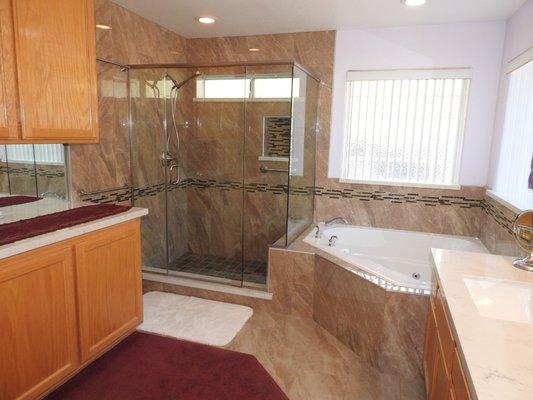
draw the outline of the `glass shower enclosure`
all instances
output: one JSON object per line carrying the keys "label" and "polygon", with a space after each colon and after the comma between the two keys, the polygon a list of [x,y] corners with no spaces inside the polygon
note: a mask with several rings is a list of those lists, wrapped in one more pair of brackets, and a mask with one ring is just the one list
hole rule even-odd
{"label": "glass shower enclosure", "polygon": [[250,287],[263,288],[267,281],[268,250],[270,246],[286,247],[313,221],[317,106],[319,82],[294,63],[261,65],[191,66],[134,66],[129,70],[131,149],[134,206],[148,207],[149,213],[142,223],[143,265],[144,271]]}

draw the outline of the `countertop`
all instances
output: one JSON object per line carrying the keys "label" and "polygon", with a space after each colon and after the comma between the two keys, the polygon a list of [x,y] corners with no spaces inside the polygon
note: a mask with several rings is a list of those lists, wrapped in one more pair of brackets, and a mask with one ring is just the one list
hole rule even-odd
{"label": "countertop", "polygon": [[524,400],[533,398],[533,274],[513,267],[512,258],[489,254],[483,254],[437,249],[432,249],[438,283],[444,295],[455,336],[458,340],[457,344],[475,400]]}
{"label": "countertop", "polygon": [[[0,260],[5,258],[41,247],[65,240],[124,222],[138,218],[148,214],[148,209],[134,207],[125,212],[96,220],[86,223],[29,238],[12,243],[0,246]],[[0,224],[9,223],[71,209],[93,204],[82,202],[74,202],[53,198],[44,198],[34,202],[0,208]]]}

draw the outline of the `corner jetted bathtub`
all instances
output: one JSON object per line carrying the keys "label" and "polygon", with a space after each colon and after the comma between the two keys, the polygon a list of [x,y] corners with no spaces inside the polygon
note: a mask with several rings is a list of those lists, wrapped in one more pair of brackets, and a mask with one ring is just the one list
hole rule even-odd
{"label": "corner jetted bathtub", "polygon": [[[436,248],[483,253],[489,253],[478,238],[397,230],[334,224],[328,227],[323,227],[319,238],[315,237],[317,229],[313,229],[303,240],[325,253],[343,261],[349,265],[342,265],[348,268],[361,277],[381,286],[388,290],[417,294],[429,294],[431,282],[431,248]],[[329,242],[332,235],[337,237],[333,246],[329,246]]]}

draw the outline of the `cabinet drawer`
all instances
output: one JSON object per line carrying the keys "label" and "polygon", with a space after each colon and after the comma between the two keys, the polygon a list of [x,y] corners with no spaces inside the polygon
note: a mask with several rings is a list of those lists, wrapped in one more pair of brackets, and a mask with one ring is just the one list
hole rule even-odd
{"label": "cabinet drawer", "polygon": [[444,307],[444,300],[442,296],[442,291],[438,290],[434,299],[435,313],[439,337],[442,347],[444,363],[446,367],[446,371],[449,377],[451,375],[452,363],[455,351],[455,343]]}

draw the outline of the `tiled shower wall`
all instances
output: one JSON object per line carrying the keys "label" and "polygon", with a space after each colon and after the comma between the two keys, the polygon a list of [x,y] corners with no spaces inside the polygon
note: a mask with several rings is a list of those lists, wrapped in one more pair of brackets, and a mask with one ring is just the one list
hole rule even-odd
{"label": "tiled shower wall", "polygon": [[[284,60],[294,60],[302,64],[314,75],[321,79],[318,96],[318,119],[315,217],[317,221],[342,215],[352,223],[362,225],[443,233],[480,236],[490,251],[517,254],[509,230],[514,214],[486,196],[483,188],[464,187],[460,190],[419,189],[348,184],[327,177],[331,112],[331,91],[335,37],[334,31],[304,33],[187,40],[105,0],[96,0],[96,22],[113,26],[113,30],[97,32],[97,56],[124,64],[148,63],[172,63],[207,64],[229,62],[266,62]],[[99,116],[101,131],[101,144],[71,146],[72,193],[76,198],[78,190],[93,191],[133,184],[131,180],[127,123],[126,76],[119,68],[98,63],[99,97]],[[204,215],[201,225],[191,223],[215,204],[226,212],[235,199],[229,198],[231,192],[206,181],[211,177],[197,176],[201,185],[207,185],[208,189],[188,188],[188,203],[193,205],[186,211],[190,217],[187,232],[191,246],[201,246],[199,240],[190,241],[196,235],[208,235],[221,226],[231,226],[236,216],[228,215],[222,220],[206,220]],[[278,211],[274,194],[267,199],[264,195],[249,194],[252,215],[260,222],[259,214]],[[237,143],[204,138],[218,147],[213,162],[231,162]],[[188,152],[188,171],[203,171],[201,154]],[[238,118],[240,112],[227,105],[227,109],[214,111],[213,118],[223,127],[225,114]],[[128,191],[110,192],[101,198],[105,201],[128,200]],[[263,235],[249,241],[261,248],[271,239]],[[226,252],[234,242],[230,236],[220,243]],[[247,50],[252,47],[260,48],[260,52],[251,53]],[[198,106],[209,114],[209,104]],[[219,146],[232,146],[232,151],[226,151]],[[251,165],[249,171],[255,170],[258,165]],[[275,233],[278,227],[271,227]]]}

